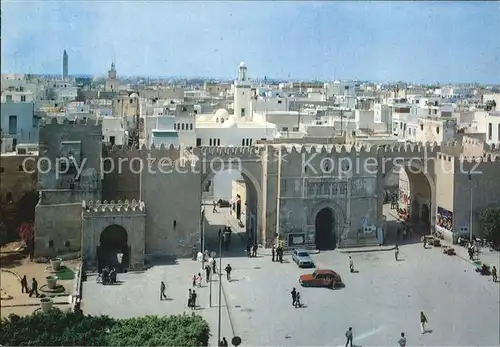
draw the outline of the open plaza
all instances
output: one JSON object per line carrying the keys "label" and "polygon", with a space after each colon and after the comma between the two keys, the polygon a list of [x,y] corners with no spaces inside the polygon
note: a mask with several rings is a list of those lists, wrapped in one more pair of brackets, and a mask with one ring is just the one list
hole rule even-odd
{"label": "open plaza", "polygon": [[[233,270],[231,283],[222,277],[222,300],[221,335],[229,340],[234,336],[241,336],[244,345],[259,346],[339,346],[345,344],[345,330],[353,326],[355,346],[385,346],[396,345],[402,331],[407,335],[408,345],[437,346],[494,346],[499,344],[500,283],[493,283],[491,278],[477,274],[473,264],[462,258],[461,250],[457,250],[457,256],[445,256],[440,248],[424,248],[418,240],[400,246],[400,260],[396,262],[393,250],[353,253],[343,253],[339,251],[327,251],[311,255],[317,267],[335,270],[341,275],[345,288],[333,290],[322,288],[301,288],[298,282],[299,276],[314,269],[299,269],[287,253],[283,263],[272,262],[269,250],[260,249],[256,258],[246,258],[244,238],[240,236],[234,218],[224,211],[213,213],[207,209],[206,236],[209,249],[217,250],[216,241],[217,230],[224,225],[231,225],[235,232],[230,250],[223,255],[222,268],[230,264]],[[201,271],[200,263],[190,260],[179,260],[171,263],[155,265],[144,272],[119,274],[120,284],[113,286],[101,286],[91,276],[83,285],[83,311],[88,314],[105,314],[115,317],[131,317],[152,314],[175,314],[192,311],[187,307],[188,289],[192,288],[191,277]],[[194,311],[206,318],[212,328],[212,343],[216,344],[218,324],[218,282],[215,278],[212,283],[212,308],[209,299],[210,287],[203,281],[202,288],[197,288],[199,308]],[[290,292],[295,287],[301,294],[303,308],[293,308]],[[498,268],[500,264],[498,253],[479,255]],[[419,316],[421,310],[428,318],[427,332],[421,335]],[[160,301],[160,281],[166,282],[168,300]],[[353,257],[355,273],[349,271],[348,255]]]}

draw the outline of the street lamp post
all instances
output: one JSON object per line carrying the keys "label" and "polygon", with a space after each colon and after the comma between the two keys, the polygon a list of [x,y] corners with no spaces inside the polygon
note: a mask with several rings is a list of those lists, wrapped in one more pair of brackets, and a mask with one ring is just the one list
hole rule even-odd
{"label": "street lamp post", "polygon": [[221,339],[221,312],[222,304],[221,306],[222,292],[222,233],[219,229],[219,280],[218,311],[218,343],[220,343]]}
{"label": "street lamp post", "polygon": [[468,177],[470,182],[470,211],[469,230],[469,235],[470,241],[472,244],[473,238],[473,192],[472,177],[470,172]]}
{"label": "street lamp post", "polygon": [[203,207],[202,212],[202,216],[201,235],[201,252],[203,255],[201,265],[201,270],[203,271],[205,267],[205,202],[202,200]]}

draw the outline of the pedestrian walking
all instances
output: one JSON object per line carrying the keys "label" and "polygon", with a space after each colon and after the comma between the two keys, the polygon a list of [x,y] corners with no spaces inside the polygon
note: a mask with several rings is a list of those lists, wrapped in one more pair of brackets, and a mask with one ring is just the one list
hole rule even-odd
{"label": "pedestrian walking", "polygon": [[213,274],[217,274],[217,270],[216,263],[215,259],[212,258],[212,272]]}
{"label": "pedestrian walking", "polygon": [[21,289],[22,293],[24,293],[28,294],[29,292],[29,291],[27,283],[27,278],[25,274],[21,280]]}
{"label": "pedestrian walking", "polygon": [[205,266],[206,282],[208,283],[210,281],[211,269],[209,265],[208,264]]}
{"label": "pedestrian walking", "polygon": [[279,248],[278,258],[279,256],[279,262],[282,263],[283,263],[283,248],[281,245]]}
{"label": "pedestrian walking", "polygon": [[422,310],[420,313],[420,324],[421,332],[423,335],[426,331],[425,326],[425,324],[429,322],[428,321],[427,318],[423,312]]}
{"label": "pedestrian walking", "polygon": [[196,287],[197,281],[197,276],[195,275],[193,275],[192,280],[192,286],[193,288]]}
{"label": "pedestrian walking", "polygon": [[292,300],[292,306],[294,306],[295,307],[297,295],[296,289],[294,287],[291,292]]}
{"label": "pedestrian walking", "polygon": [[345,347],[347,347],[349,345],[352,347],[353,338],[353,334],[352,327],[349,327],[345,334],[346,338],[346,342]]}
{"label": "pedestrian walking", "polygon": [[493,266],[491,271],[492,277],[493,282],[496,283],[497,281],[497,270],[495,266]]}
{"label": "pedestrian walking", "polygon": [[213,213],[217,213],[217,204],[214,200],[213,203]]}
{"label": "pedestrian walking", "polygon": [[227,280],[230,282],[231,280],[231,273],[232,269],[230,265],[231,264],[228,264],[225,269],[226,273]]}
{"label": "pedestrian walking", "polygon": [[301,307],[301,303],[300,298],[301,300],[300,293],[301,292],[297,292],[296,296],[295,307],[295,308],[299,308]]}
{"label": "pedestrian walking", "polygon": [[426,237],[425,236],[424,234],[423,241],[423,248],[426,249],[427,241]]}
{"label": "pedestrian walking", "polygon": [[197,298],[197,294],[194,289],[192,292],[192,301],[191,299],[192,303],[192,309],[196,309],[197,305],[196,302]]}
{"label": "pedestrian walking", "polygon": [[192,306],[192,291],[193,290],[189,289],[188,298],[188,308],[191,308]]}
{"label": "pedestrian walking", "polygon": [[406,347],[406,338],[404,332],[401,333],[401,337],[398,341],[399,346],[402,347]]}
{"label": "pedestrian walking", "polygon": [[165,293],[166,287],[165,283],[162,281],[161,280],[160,289],[160,301],[164,300],[162,299],[167,299],[167,297]]}
{"label": "pedestrian walking", "polygon": [[258,246],[257,243],[254,243],[252,251],[252,257],[257,257]]}
{"label": "pedestrian walking", "polygon": [[37,296],[35,297],[39,297],[38,288],[38,283],[34,277],[32,280],[31,292],[30,290],[29,296],[30,298],[34,294]]}
{"label": "pedestrian walking", "polygon": [[272,258],[272,262],[275,262],[275,257],[276,253],[275,246],[273,246],[271,252]]}
{"label": "pedestrian walking", "polygon": [[355,272],[354,271],[354,265],[352,257],[349,254],[349,268],[351,273]]}
{"label": "pedestrian walking", "polygon": [[202,277],[201,273],[198,273],[196,280],[197,282],[197,287],[201,288],[202,284]]}
{"label": "pedestrian walking", "polygon": [[394,255],[395,253],[395,260],[398,261],[399,253],[399,248],[396,244],[395,251]]}

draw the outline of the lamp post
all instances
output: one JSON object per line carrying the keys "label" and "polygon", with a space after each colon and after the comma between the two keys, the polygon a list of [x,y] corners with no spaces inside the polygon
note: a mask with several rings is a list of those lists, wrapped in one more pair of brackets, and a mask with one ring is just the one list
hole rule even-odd
{"label": "lamp post", "polygon": [[469,235],[470,241],[472,244],[473,238],[473,194],[472,175],[469,171],[468,179],[469,177],[470,187],[470,211],[469,230]]}
{"label": "lamp post", "polygon": [[221,303],[222,295],[222,232],[223,231],[219,230],[219,280],[218,311],[218,343],[220,343],[221,339],[221,309],[222,307]]}

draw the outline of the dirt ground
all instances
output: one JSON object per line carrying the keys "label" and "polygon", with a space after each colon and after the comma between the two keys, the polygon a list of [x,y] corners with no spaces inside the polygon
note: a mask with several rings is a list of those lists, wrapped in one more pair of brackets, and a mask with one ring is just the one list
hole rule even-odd
{"label": "dirt ground", "polygon": [[[0,302],[1,310],[1,317],[5,317],[12,313],[19,315],[25,315],[30,314],[39,308],[40,299],[33,296],[31,298],[26,294],[21,294],[21,287],[19,279],[13,274],[4,270],[12,271],[16,273],[20,276],[26,275],[28,279],[28,287],[31,287],[31,279],[36,278],[39,285],[39,294],[52,295],[51,293],[42,292],[41,287],[47,283],[45,277],[51,275],[46,269],[50,264],[31,262],[27,256],[21,252],[22,248],[22,243],[12,243],[1,248],[0,258],[1,272],[1,298]],[[62,265],[66,266],[70,270],[66,271],[64,279],[61,279],[57,282],[64,287],[65,291],[53,298],[55,306],[62,310],[70,308],[68,296],[73,294],[75,279],[70,278],[76,276],[76,268],[78,265],[78,261],[64,261]],[[73,271],[75,276],[70,276]],[[64,303],[64,305],[59,305],[59,303]]]}

